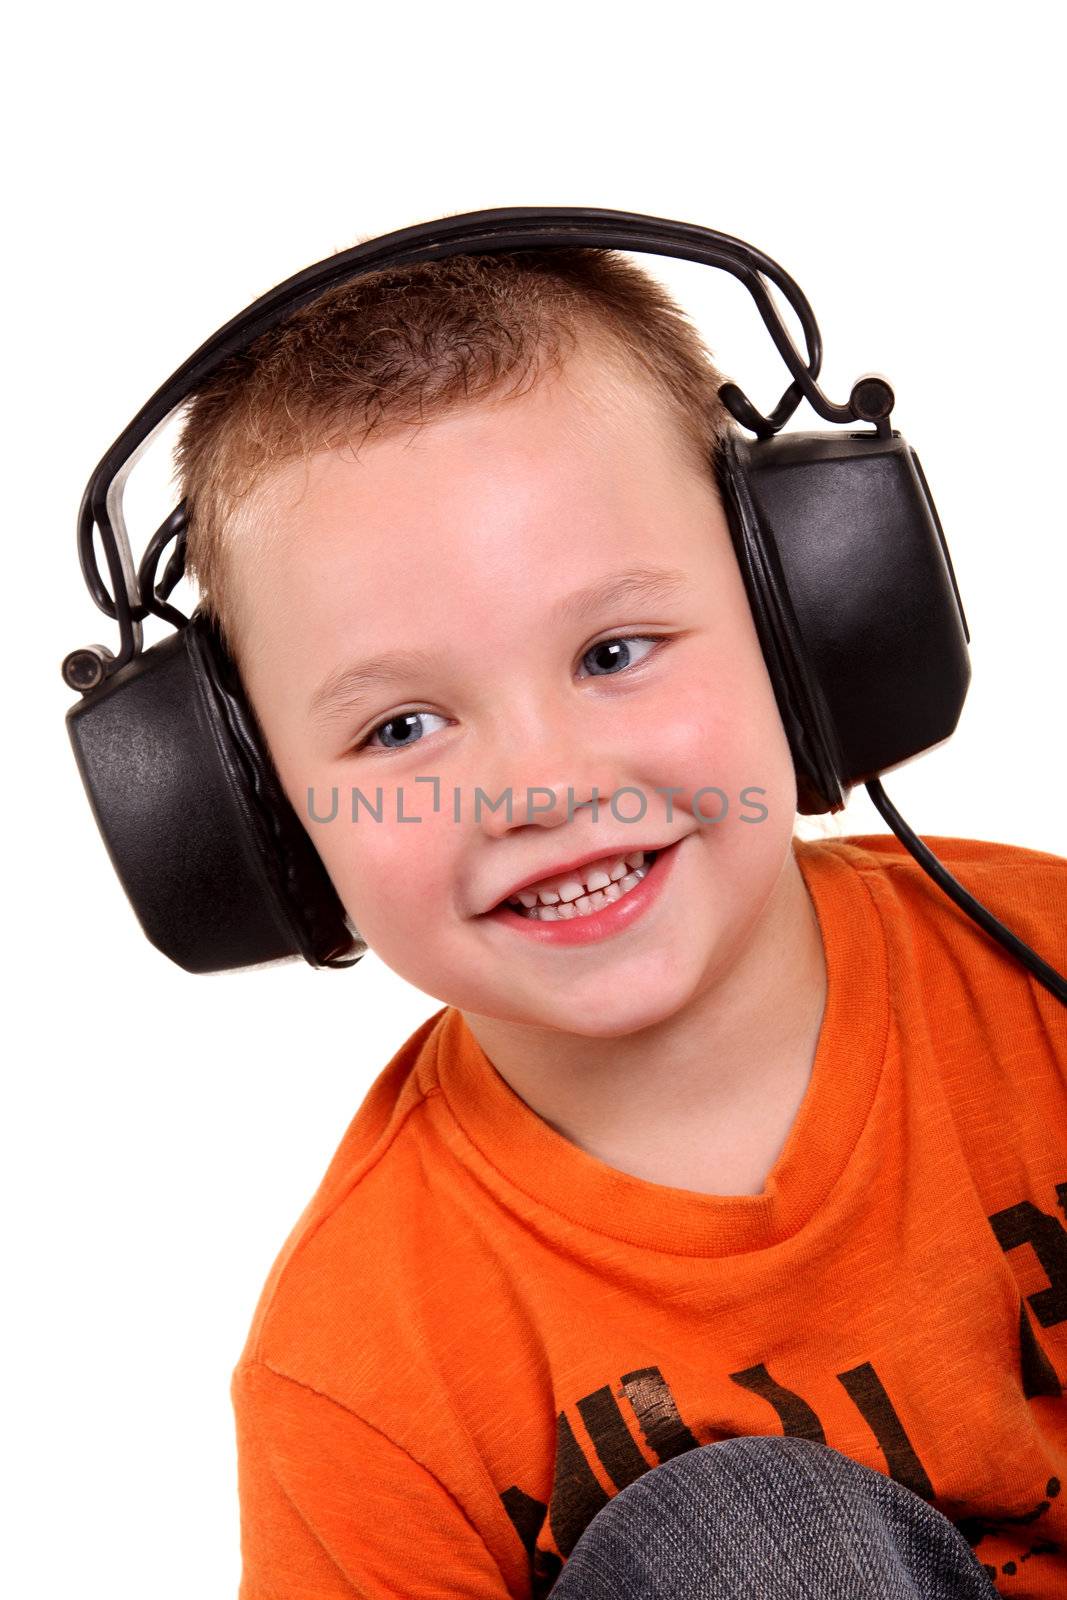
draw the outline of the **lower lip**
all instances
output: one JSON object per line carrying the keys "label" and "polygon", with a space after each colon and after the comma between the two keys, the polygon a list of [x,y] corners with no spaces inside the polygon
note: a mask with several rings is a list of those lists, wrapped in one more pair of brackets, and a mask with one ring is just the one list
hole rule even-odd
{"label": "lower lip", "polygon": [[619,899],[595,912],[565,920],[547,922],[523,916],[506,904],[487,914],[487,919],[502,923],[540,944],[570,946],[592,943],[624,931],[648,910],[659,896],[670,873],[681,841],[660,851],[651,867],[637,885]]}

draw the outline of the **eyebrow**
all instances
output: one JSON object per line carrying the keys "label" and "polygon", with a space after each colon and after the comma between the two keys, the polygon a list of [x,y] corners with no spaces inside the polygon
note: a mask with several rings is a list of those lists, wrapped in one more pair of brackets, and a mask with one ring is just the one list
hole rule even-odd
{"label": "eyebrow", "polygon": [[[348,709],[371,689],[440,670],[440,654],[422,649],[388,651],[364,661],[334,669],[320,684],[309,702],[309,716],[325,723]],[[551,611],[554,622],[583,622],[608,609],[626,603],[654,603],[675,598],[691,582],[688,574],[680,570],[638,566],[599,580],[560,600]]]}

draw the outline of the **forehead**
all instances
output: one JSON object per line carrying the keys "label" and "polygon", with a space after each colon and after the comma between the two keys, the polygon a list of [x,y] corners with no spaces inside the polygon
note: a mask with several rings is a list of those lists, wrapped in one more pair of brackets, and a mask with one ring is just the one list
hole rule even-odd
{"label": "forehead", "polygon": [[479,403],[431,421],[285,465],[265,484],[258,511],[269,535],[263,560],[237,556],[240,583],[251,607],[250,641],[253,652],[292,628],[296,619],[315,635],[315,655],[345,652],[355,625],[388,647],[397,632],[410,636],[414,622],[455,624],[456,616],[484,599],[506,608],[553,602],[604,574],[637,564],[678,565],[699,556],[699,527],[705,540],[718,503],[709,468],[702,468],[676,414],[651,383],[581,349],[562,368],[543,375],[527,392]]}

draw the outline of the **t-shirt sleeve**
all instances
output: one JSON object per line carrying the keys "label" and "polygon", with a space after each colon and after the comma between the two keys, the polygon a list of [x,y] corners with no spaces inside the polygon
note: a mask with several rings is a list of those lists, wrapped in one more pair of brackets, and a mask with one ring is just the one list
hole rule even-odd
{"label": "t-shirt sleeve", "polygon": [[255,1361],[243,1360],[234,1372],[232,1386],[237,1432],[242,1568],[238,1600],[398,1600],[440,1600],[444,1594],[463,1600],[509,1600],[509,1592],[498,1566],[465,1513],[439,1481],[400,1447],[339,1403]]}

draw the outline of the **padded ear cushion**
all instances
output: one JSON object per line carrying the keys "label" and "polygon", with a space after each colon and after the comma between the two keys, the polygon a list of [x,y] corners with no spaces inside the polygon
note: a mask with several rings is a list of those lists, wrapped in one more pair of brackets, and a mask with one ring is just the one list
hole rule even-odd
{"label": "padded ear cushion", "polygon": [[117,873],[150,942],[187,971],[198,973],[228,970],[299,956],[316,966],[354,965],[367,948],[348,919],[319,856],[284,793],[231,660],[215,628],[197,610],[188,625],[134,659],[67,712],[67,727],[88,797]]}
{"label": "padded ear cushion", "polygon": [[917,457],[902,437],[839,431],[782,434],[761,441],[729,434],[715,464],[728,524],[797,773],[798,809],[805,814],[842,809],[853,787],[948,739],[957,724],[970,680],[969,634],[944,536]]}
{"label": "padded ear cushion", "polygon": [[742,435],[728,435],[723,444],[717,476],[738,562],[795,767],[798,809],[804,814],[841,809],[844,802],[837,776],[841,756],[830,748],[833,735],[828,712],[820,702],[818,688],[812,678],[773,539],[764,532],[746,474],[748,451]]}

